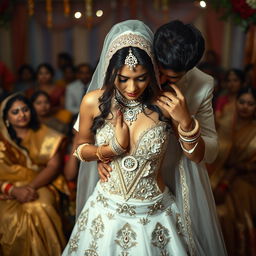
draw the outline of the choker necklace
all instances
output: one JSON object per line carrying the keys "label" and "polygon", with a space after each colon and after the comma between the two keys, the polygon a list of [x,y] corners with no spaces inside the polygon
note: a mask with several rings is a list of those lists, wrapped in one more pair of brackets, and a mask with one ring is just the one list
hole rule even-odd
{"label": "choker necklace", "polygon": [[144,103],[143,105],[139,100],[129,100],[124,97],[118,90],[115,90],[115,95],[114,102],[116,106],[120,109],[123,114],[124,119],[125,119],[131,126],[133,122],[137,120],[137,115],[143,111],[143,107],[145,107]]}

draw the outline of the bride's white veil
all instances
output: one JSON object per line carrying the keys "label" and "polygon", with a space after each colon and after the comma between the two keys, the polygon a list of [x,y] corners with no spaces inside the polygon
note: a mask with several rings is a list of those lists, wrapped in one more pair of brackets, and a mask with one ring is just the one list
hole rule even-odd
{"label": "bride's white veil", "polygon": [[[217,219],[215,206],[206,170],[203,164],[196,164],[186,158],[182,153],[175,137],[171,136],[169,148],[164,161],[162,171],[164,180],[176,196],[176,202],[185,222],[185,227],[189,242],[189,255],[212,256],[222,256],[226,255],[225,247]],[[129,20],[114,25],[106,37],[104,43],[100,59],[87,91],[90,91],[101,88],[104,84],[105,74],[111,58],[116,51],[124,47],[131,46],[138,47],[146,51],[151,58],[155,67],[156,77],[158,77],[158,72],[153,59],[152,47],[153,37],[153,33],[143,22],[136,20]],[[77,215],[78,217],[86,201],[93,191],[99,178],[97,168],[97,161],[91,162],[81,162],[79,170],[78,180],[77,201]],[[74,127],[78,131],[79,118]],[[173,154],[172,158],[175,158],[175,162],[170,162],[171,154]]]}
{"label": "bride's white veil", "polygon": [[[148,26],[147,26],[142,22],[138,20],[128,20],[117,24],[113,26],[107,35],[104,41],[103,47],[99,61],[88,88],[88,92],[93,90],[100,89],[104,85],[104,81],[108,65],[111,58],[119,49],[129,46],[137,47],[147,52],[151,59],[155,69],[156,74],[158,72],[154,61],[153,54],[152,46],[153,40],[153,33]],[[81,162],[80,165],[78,178],[77,201],[77,215],[78,217],[84,205],[88,198],[92,193],[99,179],[97,169],[97,162]],[[74,126],[77,131],[79,130],[79,124],[79,117]]]}

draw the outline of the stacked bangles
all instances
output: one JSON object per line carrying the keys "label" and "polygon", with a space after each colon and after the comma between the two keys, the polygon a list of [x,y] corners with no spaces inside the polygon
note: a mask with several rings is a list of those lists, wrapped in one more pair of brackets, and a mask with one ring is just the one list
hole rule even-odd
{"label": "stacked bangles", "polygon": [[[108,146],[107,144],[101,145],[97,147],[96,155],[101,162],[105,163],[109,163],[112,159],[112,157],[108,157],[103,155],[102,149],[105,147],[109,146],[112,152],[113,152],[113,156],[118,156],[124,154],[126,151],[118,142],[115,136],[110,141]],[[79,145],[75,151],[74,151],[73,155],[79,159],[81,161],[87,161],[82,155],[82,150],[84,146],[87,146],[92,144],[86,143],[83,144]]]}
{"label": "stacked bangles", "polygon": [[[178,127],[179,139],[179,140],[181,147],[183,151],[189,154],[192,154],[196,148],[198,144],[199,139],[201,134],[200,129],[199,123],[194,117],[193,119],[195,124],[194,128],[190,131],[187,132],[182,130],[179,123]],[[183,145],[183,143],[191,144],[195,144],[193,148],[189,150],[185,149]]]}
{"label": "stacked bangles", "polygon": [[13,192],[14,186],[14,185],[8,182],[4,182],[1,187],[1,191],[2,193],[7,195],[11,195],[12,190]]}
{"label": "stacked bangles", "polygon": [[73,156],[77,157],[80,161],[86,161],[85,158],[84,160],[81,154],[82,148],[85,146],[90,145],[92,144],[86,143],[83,144],[79,145],[75,151],[74,150]]}

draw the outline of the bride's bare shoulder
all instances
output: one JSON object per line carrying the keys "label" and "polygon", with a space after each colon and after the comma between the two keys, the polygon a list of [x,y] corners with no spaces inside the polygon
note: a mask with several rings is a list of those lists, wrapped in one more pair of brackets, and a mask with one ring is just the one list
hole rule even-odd
{"label": "bride's bare shoulder", "polygon": [[81,105],[88,107],[95,107],[99,105],[99,99],[102,95],[104,92],[104,90],[102,89],[96,89],[98,90],[94,90],[87,93],[83,98]]}

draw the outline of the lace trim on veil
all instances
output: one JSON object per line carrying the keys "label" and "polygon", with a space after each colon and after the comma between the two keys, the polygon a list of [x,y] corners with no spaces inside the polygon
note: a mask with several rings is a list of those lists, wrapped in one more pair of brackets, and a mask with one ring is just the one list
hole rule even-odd
{"label": "lace trim on veil", "polygon": [[130,33],[125,33],[120,35],[115,39],[114,39],[109,48],[106,58],[104,71],[106,72],[110,60],[115,53],[119,50],[123,48],[128,47],[130,46],[139,48],[145,51],[151,59],[153,64],[156,75],[157,77],[158,73],[158,69],[154,60],[154,55],[152,50],[152,46],[151,46],[149,41],[141,35],[129,32]]}
{"label": "lace trim on veil", "polygon": [[180,158],[179,165],[180,181],[182,190],[183,206],[184,219],[185,227],[186,231],[188,235],[188,243],[190,254],[192,256],[196,255],[195,254],[195,244],[193,238],[192,231],[190,213],[189,215],[190,210],[189,197],[189,189],[186,180],[186,176],[185,171],[183,165],[183,160],[181,159]]}

